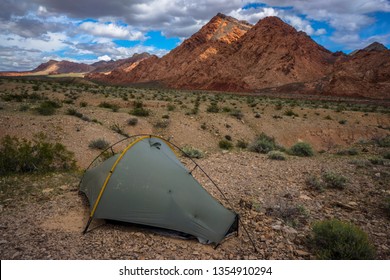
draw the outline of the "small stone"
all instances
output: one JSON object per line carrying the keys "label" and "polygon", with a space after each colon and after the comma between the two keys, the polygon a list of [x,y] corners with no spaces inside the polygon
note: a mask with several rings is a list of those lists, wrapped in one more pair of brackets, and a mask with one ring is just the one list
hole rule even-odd
{"label": "small stone", "polygon": [[53,191],[54,190],[50,188],[46,188],[42,190],[42,193],[45,194],[49,193]]}
{"label": "small stone", "polygon": [[63,185],[59,187],[60,189],[64,191],[69,189],[69,185]]}
{"label": "small stone", "polygon": [[300,199],[307,200],[311,200],[313,199],[308,196],[303,194],[304,195],[300,195],[299,198]]}
{"label": "small stone", "polygon": [[21,254],[20,252],[16,252],[12,255],[11,259],[15,259],[17,257]]}
{"label": "small stone", "polygon": [[288,234],[296,234],[298,233],[296,229],[295,231],[295,229],[291,227],[285,226],[283,229],[283,231],[287,233]]}
{"label": "small stone", "polygon": [[275,225],[274,226],[273,224],[272,229],[277,230],[281,230],[281,228],[282,226],[277,224]]}
{"label": "small stone", "polygon": [[381,175],[381,173],[377,172],[379,173],[375,173],[375,176],[379,178]]}
{"label": "small stone", "polygon": [[302,250],[295,250],[295,252],[298,256],[305,257],[310,255],[310,253]]}

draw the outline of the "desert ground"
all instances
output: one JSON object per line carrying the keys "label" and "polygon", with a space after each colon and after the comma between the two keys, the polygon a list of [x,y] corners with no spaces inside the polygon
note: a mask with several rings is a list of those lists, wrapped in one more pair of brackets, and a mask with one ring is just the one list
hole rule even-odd
{"label": "desert ground", "polygon": [[[389,104],[384,101],[333,98],[326,101],[301,97],[224,93],[219,92],[189,91],[142,87],[115,87],[95,84],[81,79],[62,77],[57,79],[17,78],[0,78],[0,137],[7,135],[33,140],[42,131],[49,141],[61,143],[74,154],[78,169],[70,171],[24,173],[8,174],[0,177],[0,259],[317,259],[309,243],[313,222],[334,218],[352,223],[367,233],[376,250],[376,259],[390,259],[390,222],[386,202],[390,196],[390,130]],[[221,194],[198,169],[194,175],[210,193],[226,206],[230,203],[239,214],[249,236],[241,226],[238,236],[230,236],[216,248],[211,245],[203,245],[194,240],[184,240],[163,232],[127,224],[113,224],[95,219],[88,234],[81,234],[88,219],[89,209],[85,197],[78,192],[78,185],[84,170],[101,151],[90,147],[94,140],[102,139],[112,144],[126,137],[139,134],[154,134],[168,139],[180,147],[199,150],[203,156],[195,160],[217,184],[229,201],[225,201]],[[251,152],[251,144],[261,132],[273,138],[284,152],[285,160],[274,160],[267,154]],[[309,178],[320,178],[327,171],[342,177],[347,181],[343,188],[316,189],[308,182]],[[300,157],[287,152],[291,146],[302,141],[313,146],[314,156]],[[59,105],[51,114],[42,115],[39,110],[41,104],[50,100]],[[134,110],[137,106],[148,112],[149,116],[134,116]],[[224,149],[219,146],[221,140],[231,144],[232,148]],[[191,162],[183,158],[183,162],[191,169]],[[118,151],[129,142],[117,146]],[[256,252],[251,240],[255,242]]]}

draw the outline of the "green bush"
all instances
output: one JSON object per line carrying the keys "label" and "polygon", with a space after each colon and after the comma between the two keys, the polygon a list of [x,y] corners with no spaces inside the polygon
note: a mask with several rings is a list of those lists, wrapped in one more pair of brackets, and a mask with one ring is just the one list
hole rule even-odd
{"label": "green bush", "polygon": [[52,115],[55,113],[56,109],[61,107],[61,105],[53,101],[43,101],[36,109],[37,112],[41,115],[47,116]]}
{"label": "green bush", "polygon": [[211,102],[207,109],[207,112],[212,113],[217,113],[221,110],[220,109],[217,104],[216,102]]}
{"label": "green bush", "polygon": [[317,176],[313,175],[311,175],[306,179],[306,183],[309,187],[321,192],[324,191],[325,186],[322,180],[320,180]]}
{"label": "green bush", "polygon": [[370,242],[366,233],[356,226],[352,224],[333,219],[334,220],[327,220],[315,223],[313,226],[313,232],[312,243],[316,254],[319,259],[332,260],[349,260],[374,259],[375,255],[375,250],[373,246]]}
{"label": "green bush", "polygon": [[51,143],[47,142],[46,136],[42,133],[35,135],[32,141],[9,136],[8,135],[3,138],[0,143],[0,175],[12,173],[41,172],[46,172],[58,170],[67,170],[74,169],[76,166],[75,162],[73,158],[73,153],[69,151],[61,143]]}
{"label": "green bush", "polygon": [[106,102],[101,102],[98,106],[102,108],[105,108],[110,109],[114,112],[117,112],[119,110],[119,106],[115,104],[113,104]]}
{"label": "green bush", "polygon": [[110,144],[109,142],[104,139],[100,138],[100,139],[93,140],[89,143],[89,147],[93,149],[97,149],[102,150],[106,149]]}
{"label": "green bush", "polygon": [[267,153],[277,148],[277,146],[273,137],[268,136],[264,133],[261,133],[249,147],[249,150],[253,152],[262,153],[266,154]]}
{"label": "green bush", "polygon": [[347,182],[347,178],[339,174],[329,171],[326,172],[322,174],[322,178],[326,186],[326,187],[330,188],[343,189],[345,188]]}
{"label": "green bush", "polygon": [[298,117],[299,115],[295,113],[295,112],[290,109],[289,109],[285,111],[284,114],[285,115],[287,116]]}
{"label": "green bush", "polygon": [[349,149],[337,151],[337,155],[349,155],[353,156],[354,155],[358,155],[359,153],[357,149],[353,147],[351,148],[347,148]]}
{"label": "green bush", "polygon": [[242,140],[238,140],[236,146],[238,148],[242,149],[246,149],[248,147],[248,143],[246,141]]}
{"label": "green bush", "polygon": [[128,118],[127,124],[131,126],[136,126],[138,123],[138,119],[136,118],[130,118],[129,120]]}
{"label": "green bush", "polygon": [[310,144],[305,142],[299,142],[295,144],[290,148],[290,153],[293,155],[304,157],[309,157],[314,155],[314,152]]}
{"label": "green bush", "polygon": [[224,150],[229,150],[233,148],[233,144],[230,141],[226,140],[222,140],[220,141],[219,142],[219,147]]}
{"label": "green bush", "polygon": [[244,116],[242,112],[240,111],[242,110],[235,109],[231,111],[230,110],[230,115],[238,119],[238,120],[242,120],[243,116]]}
{"label": "green bush", "polygon": [[170,111],[174,111],[176,107],[176,106],[172,104],[168,104],[167,106],[167,110]]}
{"label": "green bush", "polygon": [[386,136],[375,140],[378,146],[381,147],[390,147],[390,135],[388,135]]}
{"label": "green bush", "polygon": [[134,104],[134,107],[130,112],[131,115],[138,116],[146,117],[149,116],[149,110],[148,110],[143,107],[143,103],[139,101],[140,102],[136,101]]}
{"label": "green bush", "polygon": [[286,156],[283,152],[277,151],[271,151],[267,154],[269,159],[276,160],[286,160]]}
{"label": "green bush", "polygon": [[195,148],[188,146],[184,147],[183,146],[182,150],[185,154],[187,156],[191,158],[195,158],[199,159],[204,157],[204,156],[203,152]]}

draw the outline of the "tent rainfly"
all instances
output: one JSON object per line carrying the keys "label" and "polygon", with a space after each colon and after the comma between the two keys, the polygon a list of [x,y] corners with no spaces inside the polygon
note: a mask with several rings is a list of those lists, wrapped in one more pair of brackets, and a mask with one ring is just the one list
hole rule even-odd
{"label": "tent rainfly", "polygon": [[80,191],[86,194],[90,205],[90,218],[84,232],[86,232],[93,218],[106,219],[145,225],[173,230],[197,237],[200,242],[219,244],[227,234],[238,230],[238,215],[234,212],[227,209],[209,194],[192,175],[190,171],[178,160],[171,144],[167,141],[156,136],[144,136],[135,140],[119,154],[114,155],[97,166],[86,171],[80,183]]}

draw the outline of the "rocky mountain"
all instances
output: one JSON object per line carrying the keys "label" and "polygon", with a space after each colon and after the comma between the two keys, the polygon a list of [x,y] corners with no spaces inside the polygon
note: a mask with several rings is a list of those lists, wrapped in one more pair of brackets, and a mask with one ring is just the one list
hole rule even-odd
{"label": "rocky mountain", "polygon": [[303,32],[298,32],[292,27],[275,17],[269,17],[259,21],[254,27],[250,24],[219,13],[196,33],[168,54],[160,59],[155,57],[151,60],[146,60],[142,62],[132,71],[125,75],[118,70],[105,77],[107,81],[120,83],[159,82],[166,86],[176,88],[226,90],[253,90],[261,88],[280,85],[297,81],[306,81],[316,79],[324,75],[330,71],[331,66],[337,57],[327,50],[317,44]]}
{"label": "rocky mountain", "polygon": [[197,32],[162,58],[152,56],[142,61],[130,71],[116,69],[108,75],[90,76],[90,78],[116,84],[145,83],[158,83],[166,87],[188,89],[199,89],[233,91],[277,91],[298,93],[358,96],[374,98],[388,98],[390,93],[388,89],[390,56],[386,47],[379,43],[374,43],[364,49],[356,51],[348,55],[341,52],[333,53],[319,45],[303,32],[299,32],[292,27],[276,17],[268,17],[260,20],[255,26],[222,14],[218,14]]}
{"label": "rocky mountain", "polygon": [[373,43],[367,47],[354,53],[345,59],[335,63],[331,73],[313,84],[311,88],[323,94],[330,95],[357,96],[381,99],[390,98],[390,51],[386,47],[379,43]]}
{"label": "rocky mountain", "polygon": [[107,73],[112,71],[116,69],[121,69],[125,71],[128,71],[130,66],[131,68],[134,64],[151,56],[149,53],[144,52],[140,54],[136,53],[131,57],[129,58],[116,60],[104,61],[100,61],[89,65],[95,68],[89,72],[94,73]]}
{"label": "rocky mountain", "polygon": [[74,73],[82,73],[91,71],[94,68],[88,64],[72,62],[64,60],[62,61],[51,60],[47,62],[39,65],[38,67],[31,71],[32,73],[39,74],[48,75],[53,74]]}

